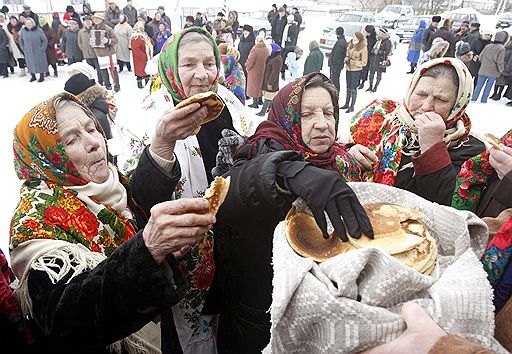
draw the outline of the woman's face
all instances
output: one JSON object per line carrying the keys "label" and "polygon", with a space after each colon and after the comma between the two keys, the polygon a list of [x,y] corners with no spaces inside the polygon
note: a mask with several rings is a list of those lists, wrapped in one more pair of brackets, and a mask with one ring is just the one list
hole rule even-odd
{"label": "woman's face", "polygon": [[214,52],[211,44],[205,41],[193,42],[179,49],[178,54],[178,73],[186,96],[190,97],[198,93],[203,93],[209,91],[214,82],[217,77],[218,71],[216,64]]}
{"label": "woman's face", "polygon": [[334,107],[329,92],[324,88],[318,86],[313,88],[308,88],[303,92],[301,107],[301,120],[302,138],[307,147],[316,153],[324,153],[331,147],[335,140],[335,126]]}
{"label": "woman's face", "polygon": [[159,31],[163,33],[165,29],[165,25],[164,24],[160,24],[159,27]]}
{"label": "woman's face", "polygon": [[18,22],[15,18],[11,18],[10,21],[10,22],[12,26],[16,26],[17,22]]}
{"label": "woman's face", "polygon": [[156,21],[161,21],[162,17],[160,13],[158,11],[156,14],[155,12],[155,17],[154,17]]}
{"label": "woman's face", "polygon": [[109,176],[109,170],[107,162],[107,154],[105,141],[103,135],[96,129],[94,121],[86,114],[80,106],[68,104],[57,111],[57,118],[58,130],[65,148],[65,151],[70,160],[77,169],[80,175],[85,181],[99,183],[105,182]]}
{"label": "woman's face", "polygon": [[29,29],[29,30],[33,28],[35,25],[32,19],[31,18],[29,19],[25,19],[25,27]]}
{"label": "woman's face", "polygon": [[410,112],[413,117],[426,112],[434,112],[440,115],[443,119],[446,122],[455,103],[456,97],[456,87],[449,78],[441,76],[436,78],[428,77],[422,77],[418,82],[410,97],[409,108]]}

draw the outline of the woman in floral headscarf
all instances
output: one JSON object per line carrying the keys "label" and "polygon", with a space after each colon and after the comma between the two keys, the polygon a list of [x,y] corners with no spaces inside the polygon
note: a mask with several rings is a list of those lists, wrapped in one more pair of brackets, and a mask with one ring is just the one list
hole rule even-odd
{"label": "woman in floral headscarf", "polygon": [[366,170],[367,180],[390,185],[408,190],[431,201],[450,206],[457,174],[463,162],[485,150],[484,144],[470,134],[471,122],[465,111],[473,90],[473,79],[466,67],[460,60],[452,58],[438,58],[422,65],[415,71],[404,100],[400,102],[385,99],[375,100],[351,119],[351,132],[353,141],[357,144],[351,148],[350,152]]}
{"label": "woman in floral headscarf", "polygon": [[138,88],[143,88],[142,80],[144,79],[146,85],[149,80],[149,75],[145,72],[145,68],[147,63],[153,56],[153,42],[146,33],[144,29],[144,23],[140,21],[135,23],[131,37],[130,44],[133,59],[134,67],[134,73],[137,79]]}
{"label": "woman in floral headscarf", "polygon": [[[165,324],[169,319],[168,312],[184,295],[184,278],[174,256],[180,256],[183,248],[202,239],[216,219],[207,213],[208,202],[198,199],[169,201],[180,176],[178,164],[169,163],[154,151],[165,151],[168,147],[156,141],[144,151],[130,184],[107,159],[106,139],[92,113],[73,96],[64,92],[37,105],[22,118],[14,130],[14,163],[17,174],[24,182],[20,192],[20,200],[12,218],[10,233],[10,247],[13,270],[20,282],[16,292],[23,312],[32,319],[39,352],[82,353],[124,352],[133,353],[160,353],[160,329],[151,321],[161,314]],[[177,334],[169,331],[162,336],[165,344],[171,339],[177,342]]]}
{"label": "woman in floral headscarf", "polygon": [[272,298],[272,240],[275,227],[282,221],[296,198],[301,197],[308,204],[325,236],[328,236],[324,211],[327,213],[339,237],[347,241],[345,226],[352,237],[360,237],[361,233],[373,236],[369,221],[357,198],[344,181],[360,181],[360,171],[344,147],[335,141],[339,116],[337,89],[324,74],[313,73],[288,84],[276,95],[271,106],[268,121],[261,122],[256,132],[236,153],[237,161],[226,175],[231,177],[231,190],[217,215],[219,232],[215,236],[215,258],[217,270],[209,299],[213,303],[217,304],[220,315],[217,340],[219,352],[240,353],[260,353],[270,340],[270,316],[268,312]]}
{"label": "woman in floral headscarf", "polygon": [[[231,91],[219,83],[221,72],[221,64],[219,51],[214,39],[203,27],[190,27],[174,35],[167,41],[157,59],[160,85],[153,83],[153,93],[144,101],[148,112],[147,126],[154,130],[153,139],[173,142],[173,148],[166,153],[174,154],[181,168],[181,178],[173,196],[177,199],[184,197],[202,197],[209,183],[213,180],[212,171],[216,164],[216,156],[219,149],[218,142],[224,129],[234,130],[241,135],[247,136],[254,132],[255,125],[244,112],[244,107]],[[182,348],[186,352],[195,350],[206,351],[213,345],[216,322],[213,316],[202,315],[204,303],[214,275],[215,269],[213,258],[213,234],[209,233],[207,238],[192,247],[180,261],[180,265],[192,279],[185,299],[172,309]],[[202,126],[198,133],[194,134],[206,112],[205,108],[195,104],[175,110],[175,105],[193,95],[208,91],[216,92],[225,104],[225,108],[218,118]],[[180,122],[189,122],[186,129],[169,129],[173,134],[161,135],[161,126],[155,123],[158,118],[166,126],[170,127]],[[132,130],[141,137],[148,132],[137,130],[142,128],[138,120]],[[192,112],[197,112],[201,119],[188,117]]]}
{"label": "woman in floral headscarf", "polygon": [[224,74],[223,80],[221,80],[221,84],[225,86],[239,99],[241,103],[245,105],[246,92],[245,87],[246,79],[242,67],[239,63],[240,53],[235,47],[231,47],[224,43],[219,44],[219,48],[221,63],[223,64]]}

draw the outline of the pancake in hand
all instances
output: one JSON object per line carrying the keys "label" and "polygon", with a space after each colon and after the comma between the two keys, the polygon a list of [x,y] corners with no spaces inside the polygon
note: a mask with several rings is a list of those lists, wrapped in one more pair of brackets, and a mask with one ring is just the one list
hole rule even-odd
{"label": "pancake in hand", "polygon": [[[176,105],[175,109],[180,109],[194,103],[198,103],[202,106],[206,107],[208,112],[206,116],[200,124],[203,125],[217,118],[221,113],[225,106],[223,102],[217,94],[213,92],[209,91],[204,93],[199,93],[182,101]],[[201,127],[200,125],[193,134],[197,134]]]}
{"label": "pancake in hand", "polygon": [[221,205],[224,201],[227,195],[229,189],[230,183],[230,178],[229,176],[226,178],[220,177],[216,177],[208,189],[205,191],[204,198],[208,200],[209,204],[209,208],[208,212],[214,215],[217,213]]}

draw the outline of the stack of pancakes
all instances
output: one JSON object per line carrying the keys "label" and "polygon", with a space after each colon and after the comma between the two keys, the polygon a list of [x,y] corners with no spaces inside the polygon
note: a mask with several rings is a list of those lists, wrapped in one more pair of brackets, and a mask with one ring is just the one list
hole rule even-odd
{"label": "stack of pancakes", "polygon": [[286,217],[287,233],[288,241],[291,246],[299,255],[310,258],[318,262],[322,262],[332,257],[355,249],[372,247],[377,248],[391,255],[399,261],[425,275],[430,275],[434,270],[437,259],[437,247],[436,242],[430,235],[424,224],[419,219],[425,215],[418,211],[394,204],[384,203],[366,204],[364,207],[372,224],[375,235],[373,240],[363,234],[360,239],[349,238],[349,242],[342,242],[334,232],[327,240],[323,238],[322,234],[313,217],[308,214],[299,212],[292,208]]}

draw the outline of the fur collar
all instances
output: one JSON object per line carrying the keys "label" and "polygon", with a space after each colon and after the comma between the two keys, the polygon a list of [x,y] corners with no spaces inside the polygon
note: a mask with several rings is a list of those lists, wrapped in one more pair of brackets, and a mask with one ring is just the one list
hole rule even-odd
{"label": "fur collar", "polygon": [[77,96],[83,104],[87,106],[88,107],[92,106],[93,102],[99,97],[103,98],[107,98],[106,97],[107,92],[105,88],[97,84],[94,84],[96,85],[90,87],[83,92],[78,95]]}

